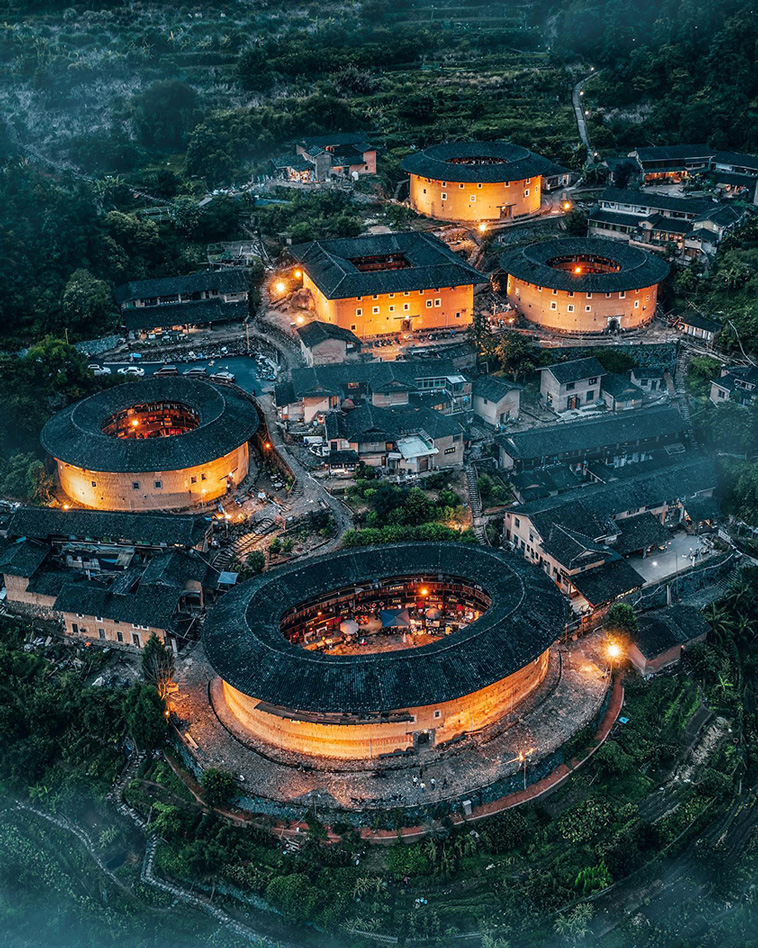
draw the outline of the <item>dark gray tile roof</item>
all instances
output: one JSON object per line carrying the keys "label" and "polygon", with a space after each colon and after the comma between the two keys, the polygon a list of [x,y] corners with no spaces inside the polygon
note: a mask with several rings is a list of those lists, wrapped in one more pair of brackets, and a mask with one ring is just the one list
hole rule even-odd
{"label": "dark gray tile roof", "polygon": [[711,199],[697,198],[675,197],[650,191],[644,191],[637,189],[621,189],[610,187],[604,190],[600,197],[600,202],[616,203],[646,208],[652,211],[666,210],[691,215],[693,218],[717,206]]}
{"label": "dark gray tile roof", "polygon": [[[226,594],[210,613],[203,632],[205,652],[217,673],[234,688],[277,707],[324,713],[365,714],[415,707],[456,699],[501,680],[541,655],[563,631],[566,606],[555,584],[521,557],[477,546],[437,543],[412,543],[339,551],[301,564],[267,572]],[[306,650],[285,640],[278,625],[285,610],[328,591],[382,578],[401,577],[435,577],[440,574],[465,579],[482,587],[491,597],[491,606],[476,623],[432,644],[412,650],[345,656],[335,656]]]}
{"label": "dark gray tile roof", "polygon": [[633,228],[638,225],[641,221],[647,219],[641,214],[637,215],[618,211],[614,211],[599,207],[592,209],[589,215],[588,214],[590,223],[607,224],[613,224]]}
{"label": "dark gray tile roof", "polygon": [[126,330],[147,330],[178,325],[191,325],[208,324],[223,321],[246,319],[249,314],[249,306],[247,301],[225,303],[221,298],[184,303],[145,307],[136,307],[122,310],[121,317]]}
{"label": "dark gray tile roof", "polygon": [[630,382],[628,375],[611,373],[604,376],[601,387],[603,392],[607,392],[610,395],[617,401],[621,402],[632,401],[642,399],[643,395],[642,389]]}
{"label": "dark gray tile roof", "polygon": [[487,375],[476,377],[473,383],[473,392],[475,396],[484,398],[492,402],[496,402],[503,398],[511,392],[515,390],[520,390],[521,386],[499,376]]}
{"label": "dark gray tile roof", "polygon": [[684,644],[708,634],[710,627],[708,623],[697,609],[687,605],[677,604],[662,609],[642,614],[638,618],[638,629],[633,638],[638,649],[647,660],[653,659],[678,645]]}
{"label": "dark gray tile roof", "polygon": [[604,418],[555,424],[507,435],[502,435],[495,439],[510,457],[515,459],[528,460],[559,456],[564,454],[587,452],[605,447],[625,444],[657,438],[684,437],[690,426],[675,408],[660,407],[613,415]]}
{"label": "dark gray tile roof", "polygon": [[[564,237],[551,239],[508,251],[501,258],[501,265],[506,272],[516,278],[532,284],[558,290],[580,292],[614,292],[645,288],[660,283],[669,273],[669,266],[663,259],[617,240],[598,237]],[[561,258],[599,258],[613,261],[619,268],[609,272],[576,274],[572,271],[557,269],[549,264],[552,259]]]}
{"label": "dark gray tile roof", "polygon": [[621,558],[570,577],[572,584],[594,608],[614,600],[644,585],[644,578],[625,560]]}
{"label": "dark gray tile roof", "polygon": [[626,556],[643,550],[654,545],[660,545],[670,539],[671,534],[652,513],[648,512],[631,517],[623,518],[617,522],[617,526],[621,532],[614,546],[621,555]]}
{"label": "dark gray tile roof", "polygon": [[153,513],[134,513],[38,507],[21,507],[14,514],[8,529],[9,536],[46,540],[58,538],[70,538],[100,541],[122,541],[153,546],[165,545],[192,548],[200,544],[209,528],[208,520],[202,517]]}
{"label": "dark gray tile roof", "polygon": [[555,363],[541,370],[550,372],[561,385],[579,381],[593,377],[603,377],[607,372],[594,356],[585,358]]}
{"label": "dark gray tile roof", "polygon": [[732,165],[738,167],[750,168],[758,172],[758,156],[750,154],[735,153],[726,151],[719,151],[712,156],[715,163]]}
{"label": "dark gray tile roof", "polygon": [[[498,141],[484,142],[457,142],[435,145],[407,156],[401,163],[401,168],[410,174],[418,175],[440,181],[461,182],[498,182],[519,181],[529,177],[558,174],[563,170],[547,159],[520,146]],[[486,159],[479,163],[465,163],[465,159]]]}
{"label": "dark gray tile roof", "polygon": [[388,408],[375,407],[369,403],[343,413],[331,412],[326,417],[326,429],[328,438],[341,437],[352,443],[361,443],[385,441],[392,442],[406,435],[424,432],[434,440],[463,433],[463,429],[459,422],[448,416],[429,408],[408,406]]}
{"label": "dark gray tile roof", "polygon": [[[442,241],[430,234],[411,231],[397,234],[382,234],[312,242],[291,247],[290,252],[294,259],[300,262],[320,291],[329,299],[342,299],[398,292],[486,283],[489,279],[470,266],[453,252]],[[351,261],[357,258],[394,255],[404,258],[407,265],[397,269],[385,269],[361,271]]]}
{"label": "dark gray tile roof", "polygon": [[417,389],[419,380],[461,376],[460,372],[450,361],[432,359],[426,360],[395,362],[362,362],[331,365],[321,365],[293,370],[291,380],[277,386],[274,393],[278,407],[296,402],[309,395],[324,394],[343,396],[349,392],[348,386],[354,384],[371,391],[381,391],[399,385],[408,390]]}
{"label": "dark gray tile roof", "polygon": [[50,551],[49,547],[38,544],[29,540],[25,539],[5,542],[0,550],[0,573],[28,578],[33,576],[46,559]]}
{"label": "dark gray tile roof", "polygon": [[713,150],[708,144],[694,144],[692,145],[656,146],[636,148],[636,153],[641,163],[654,162],[666,160],[709,158],[713,155]]}
{"label": "dark gray tile roof", "polygon": [[114,584],[106,585],[100,582],[83,579],[72,580],[63,587],[56,599],[54,609],[59,612],[78,614],[88,617],[101,617],[127,623],[165,630],[173,628],[174,618],[182,593],[180,589],[161,586],[150,586],[139,583],[134,591],[123,591]]}
{"label": "dark gray tile roof", "polygon": [[684,235],[690,233],[693,228],[693,221],[675,218],[655,213],[644,219],[643,231],[649,230],[655,232],[661,232]]}
{"label": "dark gray tile roof", "polygon": [[721,323],[697,313],[688,313],[680,317],[680,323],[685,325],[715,333],[721,329]]}
{"label": "dark gray tile roof", "polygon": [[[183,377],[153,377],[106,389],[68,407],[49,420],[42,431],[41,440],[46,451],[58,460],[92,471],[134,473],[179,470],[203,464],[224,456],[249,440],[258,428],[259,418],[253,401],[239,389]],[[152,403],[177,403],[191,407],[199,416],[198,426],[189,432],[172,437],[136,438],[118,438],[104,433],[101,428],[110,416],[131,406]]]}
{"label": "dark gray tile roof", "polygon": [[[708,458],[688,457],[684,460],[650,471],[642,471],[638,474],[605,484],[595,486],[589,485],[557,496],[527,503],[514,509],[513,513],[530,516],[540,514],[558,517],[558,509],[579,503],[592,510],[594,515],[605,520],[615,517],[628,511],[637,511],[645,507],[655,507],[664,503],[689,498],[701,493],[713,490],[717,485],[717,474],[714,461]],[[626,469],[635,470],[639,465],[627,465]]]}
{"label": "dark gray tile roof", "polygon": [[227,268],[217,271],[207,270],[183,276],[131,281],[116,288],[115,293],[116,300],[121,305],[127,301],[216,290],[220,293],[238,293],[248,291],[248,280],[246,271],[241,268]]}
{"label": "dark gray tile roof", "polygon": [[314,320],[299,328],[296,331],[303,344],[308,348],[330,339],[342,340],[358,349],[361,349],[361,340],[351,331],[330,323]]}

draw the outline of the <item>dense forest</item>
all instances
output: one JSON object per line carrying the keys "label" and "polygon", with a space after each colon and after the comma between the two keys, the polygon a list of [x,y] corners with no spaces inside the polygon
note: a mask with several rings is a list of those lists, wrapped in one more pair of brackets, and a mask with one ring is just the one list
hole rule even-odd
{"label": "dense forest", "polygon": [[602,148],[655,144],[696,143],[706,140],[716,148],[751,151],[758,150],[758,20],[751,0],[576,0],[555,4],[557,19],[555,54],[568,63],[579,56],[603,70],[592,88],[592,101],[602,107],[603,113],[595,123],[595,143]]}

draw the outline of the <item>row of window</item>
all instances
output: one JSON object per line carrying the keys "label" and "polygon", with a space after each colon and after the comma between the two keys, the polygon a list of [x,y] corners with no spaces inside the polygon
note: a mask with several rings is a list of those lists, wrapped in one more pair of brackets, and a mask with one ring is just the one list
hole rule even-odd
{"label": "row of window", "polygon": [[[618,299],[625,299],[628,291],[618,291]],[[615,298],[615,294],[611,292],[606,292],[603,296],[607,299]],[[574,298],[576,295],[575,291],[565,291],[568,298]],[[584,294],[586,299],[593,299],[593,292],[588,292]],[[516,295],[520,297],[520,287],[516,285],[515,290]],[[556,288],[551,290],[552,295],[558,295],[559,292]],[[536,288],[538,292],[543,292],[543,287],[538,285]],[[640,294],[640,289],[634,290],[635,296]],[[650,294],[646,294],[645,300],[650,301]],[[509,290],[511,286],[511,282],[509,279]],[[526,285],[529,286],[528,282]]]}
{"label": "row of window", "polygon": [[[131,631],[131,644],[141,649],[141,637],[139,632]],[[86,636],[88,631],[84,626],[80,626],[76,623],[72,623],[72,633],[76,635],[80,634]],[[98,636],[100,640],[106,640],[107,636],[104,628],[98,627]],[[124,633],[118,629],[116,633],[118,643],[124,643]],[[135,626],[135,628],[146,629],[148,627],[141,626]]]}
{"label": "row of window", "polygon": [[[427,291],[435,292],[439,292],[441,288],[436,288],[419,289],[417,294],[423,296]],[[387,294],[381,294],[383,295],[387,295],[389,299],[394,299],[398,294],[392,292]],[[411,291],[403,291],[403,296],[408,298],[411,294]],[[374,300],[380,299],[380,294],[373,294],[371,298]],[[363,299],[362,295],[355,298],[357,302],[361,302]],[[450,287],[450,291],[454,291],[457,287]]]}
{"label": "row of window", "polygon": [[[506,181],[502,182],[504,187],[508,187],[513,183],[520,183],[520,181],[512,182]],[[441,181],[439,185],[443,188],[448,187],[448,181]],[[528,185],[531,184],[531,178],[525,178],[527,179],[522,179],[524,184]],[[464,189],[467,185],[461,181],[458,185],[459,189]],[[437,182],[429,178],[425,179],[427,183],[435,183]],[[484,184],[480,182],[477,185],[477,189],[482,189]],[[424,193],[426,193],[426,189],[424,189]],[[487,182],[490,183],[497,183],[495,182]]]}
{"label": "row of window", "polygon": [[[570,313],[575,312],[576,308],[574,304],[566,304],[566,311]],[[556,301],[551,301],[550,305],[550,309],[554,311],[558,309],[558,305]],[[587,313],[592,312],[592,306],[586,305],[584,309]],[[634,308],[637,309],[640,307],[640,301],[636,300],[634,303]]]}
{"label": "row of window", "polygon": [[[155,480],[153,483],[154,489],[162,489],[162,480]],[[141,488],[141,483],[138,481],[132,481],[132,490],[138,490]],[[190,480],[191,484],[196,484],[198,480],[197,476],[191,476]],[[92,479],[91,484],[92,488],[97,488],[97,482]],[[206,481],[206,474],[202,473],[200,476],[201,481]]]}

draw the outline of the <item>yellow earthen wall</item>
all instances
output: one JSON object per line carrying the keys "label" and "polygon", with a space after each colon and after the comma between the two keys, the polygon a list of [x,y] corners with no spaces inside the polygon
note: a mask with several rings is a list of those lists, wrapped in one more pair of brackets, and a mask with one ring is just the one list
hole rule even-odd
{"label": "yellow earthen wall", "polygon": [[474,693],[455,700],[406,710],[415,720],[379,723],[325,724],[295,720],[256,708],[259,699],[245,695],[224,681],[223,690],[228,709],[246,730],[257,739],[291,752],[333,758],[364,759],[407,749],[414,745],[414,735],[428,730],[431,744],[444,743],[461,734],[475,732],[497,721],[510,712],[544,680],[548,668],[549,654],[549,649],[533,662],[506,678]]}
{"label": "yellow earthen wall", "polygon": [[[247,475],[249,463],[249,449],[247,442],[220,459],[196,467],[173,471],[129,474],[88,471],[57,460],[61,486],[68,497],[84,506],[97,509],[118,511],[185,508],[213,500],[224,495],[227,490],[227,478],[230,474],[234,484],[239,484]],[[160,489],[154,486],[158,480],[161,484]],[[140,488],[132,487],[136,482]]]}
{"label": "yellow earthen wall", "polygon": [[[515,309],[531,322],[557,331],[580,332],[602,332],[607,328],[609,319],[617,318],[622,329],[636,328],[649,322],[655,314],[657,295],[657,285],[638,290],[626,290],[624,297],[618,292],[611,293],[610,298],[604,293],[592,293],[576,292],[571,297],[567,291],[554,292],[548,287],[539,288],[509,275],[507,285],[508,300]],[[557,308],[550,308],[554,302]]]}
{"label": "yellow earthen wall", "polygon": [[360,338],[403,332],[403,320],[410,319],[412,330],[464,327],[472,322],[473,308],[473,285],[403,292],[358,298],[328,300],[305,273],[302,284],[312,293],[317,319],[354,331]]}
{"label": "yellow earthen wall", "polygon": [[[539,210],[541,204],[542,176],[516,181],[492,183],[464,183],[452,181],[444,182],[415,175],[410,175],[410,203],[418,213],[439,220],[478,222],[514,218],[535,213]],[[505,211],[500,209],[510,205],[510,209]]]}

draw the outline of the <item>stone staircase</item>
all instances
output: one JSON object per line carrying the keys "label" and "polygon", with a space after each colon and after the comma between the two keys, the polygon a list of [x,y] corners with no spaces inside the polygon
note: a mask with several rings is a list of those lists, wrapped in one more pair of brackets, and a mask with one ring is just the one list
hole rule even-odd
{"label": "stone staircase", "polygon": [[485,523],[482,517],[482,509],[481,498],[477,484],[477,473],[474,464],[468,464],[465,468],[466,483],[473,523],[473,529],[480,543],[487,544],[486,527]]}

